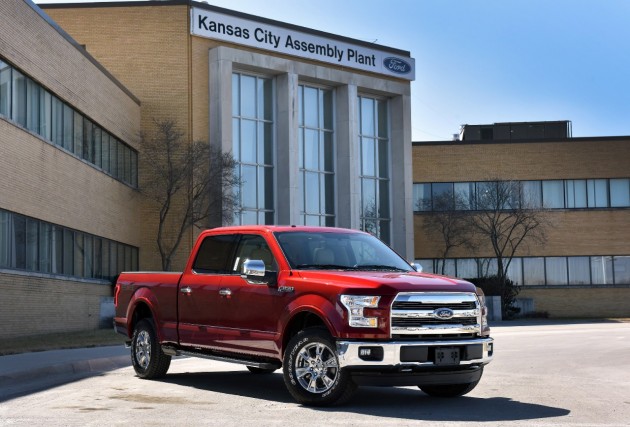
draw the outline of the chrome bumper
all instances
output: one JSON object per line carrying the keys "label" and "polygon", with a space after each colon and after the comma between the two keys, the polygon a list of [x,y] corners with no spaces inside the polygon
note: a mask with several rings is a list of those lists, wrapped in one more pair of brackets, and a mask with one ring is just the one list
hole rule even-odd
{"label": "chrome bumper", "polygon": [[[394,342],[371,342],[337,341],[337,354],[341,368],[352,367],[393,367],[398,366],[421,367],[431,367],[438,366],[430,357],[425,361],[401,361],[401,354],[404,348],[416,348],[421,351],[426,347],[428,356],[438,347],[445,348],[457,347],[464,350],[468,346],[473,346],[477,349],[481,346],[481,357],[460,360],[457,366],[482,365],[489,363],[493,357],[493,338],[484,338],[442,341],[416,341]],[[382,359],[374,360],[365,355],[366,349],[382,348]]]}

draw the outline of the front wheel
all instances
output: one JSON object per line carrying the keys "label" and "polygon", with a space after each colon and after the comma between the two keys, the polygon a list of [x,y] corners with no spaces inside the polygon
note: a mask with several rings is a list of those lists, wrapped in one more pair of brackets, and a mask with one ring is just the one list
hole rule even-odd
{"label": "front wheel", "polygon": [[171,356],[164,354],[158,341],[157,336],[153,322],[149,319],[143,319],[138,322],[135,327],[132,338],[131,347],[131,354],[132,364],[136,373],[140,378],[147,379],[159,378],[164,376],[169,368],[171,360]]}
{"label": "front wheel", "polygon": [[320,406],[343,403],[351,397],[356,387],[349,374],[346,370],[340,368],[335,345],[327,331],[319,328],[311,328],[300,332],[290,340],[285,352],[283,367],[284,382],[290,393],[297,402],[305,405]]}
{"label": "front wheel", "polygon": [[458,384],[434,385],[418,386],[422,391],[430,396],[435,397],[441,397],[445,398],[462,396],[470,392],[476,387],[480,380],[480,378],[475,381],[470,383]]}

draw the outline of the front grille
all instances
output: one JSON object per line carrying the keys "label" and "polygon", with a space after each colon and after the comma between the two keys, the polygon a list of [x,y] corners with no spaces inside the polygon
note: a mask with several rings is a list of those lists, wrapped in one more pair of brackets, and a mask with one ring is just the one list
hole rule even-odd
{"label": "front grille", "polygon": [[399,293],[392,304],[391,319],[391,331],[392,337],[419,336],[437,339],[445,337],[474,334],[480,334],[480,327],[481,313],[479,303],[474,293],[419,292],[415,293]]}
{"label": "front grille", "polygon": [[421,327],[424,325],[473,325],[477,324],[477,319],[474,317],[470,317],[468,318],[454,318],[446,320],[430,318],[421,319],[415,318],[392,318],[392,327]]}
{"label": "front grille", "polygon": [[[429,303],[410,301],[395,301],[392,307],[395,310],[435,310],[446,306],[442,303]],[[474,310],[476,307],[476,303],[473,301],[469,301],[465,302],[448,304],[448,308],[454,310]]]}

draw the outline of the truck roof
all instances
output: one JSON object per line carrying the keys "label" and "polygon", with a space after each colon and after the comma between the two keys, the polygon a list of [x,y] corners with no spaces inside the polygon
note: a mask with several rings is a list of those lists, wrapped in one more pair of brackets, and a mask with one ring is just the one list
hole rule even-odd
{"label": "truck roof", "polygon": [[304,226],[300,225],[244,225],[240,226],[233,226],[221,227],[205,230],[204,233],[219,231],[222,232],[250,232],[254,231],[261,232],[296,232],[300,231],[313,232],[346,233],[362,233],[364,232],[352,229],[332,227]]}

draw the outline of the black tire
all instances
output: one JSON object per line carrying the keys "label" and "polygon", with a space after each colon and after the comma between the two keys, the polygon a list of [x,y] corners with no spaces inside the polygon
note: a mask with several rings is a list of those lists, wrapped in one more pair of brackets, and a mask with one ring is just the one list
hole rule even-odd
{"label": "black tire", "polygon": [[134,369],[139,378],[150,379],[164,377],[169,368],[171,360],[171,356],[164,354],[158,341],[153,322],[149,319],[142,319],[136,325],[133,334],[131,344],[131,358]]}
{"label": "black tire", "polygon": [[311,406],[322,406],[342,403],[350,399],[356,389],[356,385],[352,380],[347,370],[339,368],[339,361],[337,357],[335,344],[327,331],[320,328],[310,328],[299,332],[290,340],[285,351],[283,363],[284,382],[289,392],[298,403]]}
{"label": "black tire", "polygon": [[449,398],[462,396],[472,391],[476,387],[480,380],[480,379],[471,383],[438,385],[434,385],[418,386],[422,391],[430,396],[434,397],[445,398]]}
{"label": "black tire", "polygon": [[251,366],[247,366],[247,368],[251,373],[259,375],[264,374],[270,374],[276,371],[278,369],[276,368],[262,368]]}

